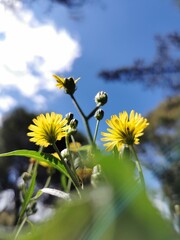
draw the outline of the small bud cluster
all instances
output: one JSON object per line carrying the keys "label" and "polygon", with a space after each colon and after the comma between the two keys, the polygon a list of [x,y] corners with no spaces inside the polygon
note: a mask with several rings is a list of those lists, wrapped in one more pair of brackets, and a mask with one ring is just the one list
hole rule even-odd
{"label": "small bud cluster", "polygon": [[68,122],[66,123],[69,125],[74,116],[74,114],[70,112],[66,114],[65,117]]}
{"label": "small bud cluster", "polygon": [[[108,100],[108,96],[106,92],[102,91],[101,91],[97,93],[95,97],[95,102],[97,107],[95,108],[97,108],[106,104]],[[98,121],[102,120],[104,116],[104,111],[102,109],[98,109],[95,113],[94,116]]]}
{"label": "small bud cluster", "polygon": [[71,133],[76,131],[77,129],[78,124],[78,120],[74,118],[74,114],[70,112],[66,114],[65,117],[67,121],[67,123],[70,127],[69,133],[70,132]]}

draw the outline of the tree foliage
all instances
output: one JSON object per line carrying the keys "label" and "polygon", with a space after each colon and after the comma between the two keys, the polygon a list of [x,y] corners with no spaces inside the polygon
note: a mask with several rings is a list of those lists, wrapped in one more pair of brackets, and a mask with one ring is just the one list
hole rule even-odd
{"label": "tree foliage", "polygon": [[174,154],[165,154],[169,152],[169,151],[173,146],[177,146],[177,143],[180,143],[180,117],[179,119],[180,113],[180,96],[176,95],[167,99],[167,100],[163,102],[154,110],[147,115],[148,121],[149,119],[150,124],[146,131],[146,135],[144,137],[144,142],[147,142],[157,149],[159,153],[160,153],[167,156],[166,157],[169,162],[176,161],[177,161],[179,156]]}
{"label": "tree foliage", "polygon": [[[0,151],[1,153],[10,151],[18,149],[38,149],[33,145],[35,144],[30,143],[28,138],[26,134],[27,134],[28,125],[30,124],[35,115],[36,114],[26,112],[23,108],[17,108],[5,116],[4,116],[2,125],[0,128]],[[1,188],[5,188],[11,185],[11,181],[9,178],[10,174],[9,170],[14,168],[18,173],[16,174],[20,174],[24,169],[27,165],[27,160],[23,159],[19,160],[19,159],[15,157],[13,158],[5,158],[0,160],[0,178]]]}
{"label": "tree foliage", "polygon": [[[169,98],[160,104],[156,109],[149,113],[147,117],[150,123],[150,124],[146,130],[146,133],[142,140],[145,144],[145,149],[148,149],[149,146],[152,146],[152,150],[154,154],[151,154],[151,158],[154,158],[148,166],[160,181],[164,190],[164,192],[169,199],[170,206],[172,211],[175,212],[175,205],[180,205],[180,143],[180,96],[179,95]],[[164,163],[159,164],[156,161],[158,155],[164,158]]]}
{"label": "tree foliage", "polygon": [[102,70],[98,75],[108,82],[109,81],[130,82],[128,83],[138,82],[142,84],[147,87],[159,87],[167,89],[176,94],[180,91],[180,33],[176,32],[171,33],[164,37],[160,36],[156,36],[156,54],[153,61],[151,63],[147,63],[142,59],[137,59],[132,65],[128,66],[122,66],[113,70]]}

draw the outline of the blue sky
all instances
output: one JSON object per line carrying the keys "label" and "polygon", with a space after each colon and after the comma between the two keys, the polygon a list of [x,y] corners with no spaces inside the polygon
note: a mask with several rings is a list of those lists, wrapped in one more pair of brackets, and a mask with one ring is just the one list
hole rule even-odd
{"label": "blue sky", "polygon": [[[95,106],[94,97],[98,91],[105,91],[108,93],[109,101],[103,108],[105,112],[105,119],[124,110],[130,112],[131,108],[145,115],[156,107],[159,103],[165,99],[168,93],[160,89],[145,89],[141,84],[123,84],[116,82],[108,83],[98,77],[98,73],[104,69],[114,69],[120,66],[131,65],[135,59],[140,58],[145,59],[147,63],[152,61],[156,52],[154,37],[158,34],[165,35],[171,32],[179,31],[180,24],[180,7],[178,8],[174,0],[138,0],[134,1],[130,0],[110,0],[92,1],[81,8],[75,10],[71,10],[61,5],[54,4],[50,8],[46,0],[38,0],[33,3],[30,8],[24,8],[20,1],[12,0],[8,2],[12,2],[20,10],[15,13],[5,8],[0,0],[0,123],[3,116],[15,107],[21,106],[25,107],[30,111],[39,113],[55,111],[64,115],[68,112],[74,112],[75,116],[79,120],[79,130],[84,131],[81,120],[69,97],[55,87],[55,81],[52,77],[52,73],[59,72],[63,77],[74,76],[75,78],[82,77],[78,83],[78,89],[75,95],[85,113],[89,113]],[[155,181],[151,173],[145,170],[145,178],[149,186],[151,186],[159,188],[159,183]],[[106,126],[105,121],[102,121],[99,132],[106,130]],[[92,131],[95,126],[95,120],[91,119],[91,125]],[[100,145],[100,132],[97,137],[98,142]]]}
{"label": "blue sky", "polygon": [[[73,76],[76,78],[81,77],[81,79],[78,83],[78,89],[75,95],[80,104],[85,111],[85,113],[89,113],[95,105],[94,101],[94,97],[98,91],[107,91],[109,98],[108,104],[102,108],[105,110],[105,119],[124,110],[130,111],[132,109],[145,115],[155,107],[166,97],[167,93],[159,89],[144,89],[142,85],[136,84],[107,83],[102,79],[98,77],[98,73],[103,69],[113,69],[120,66],[132,64],[135,59],[142,58],[149,62],[155,57],[155,43],[154,39],[155,35],[160,34],[165,35],[170,32],[178,31],[180,20],[180,10],[173,0],[139,0],[135,1],[127,0],[107,0],[95,1],[75,10],[71,10],[61,5],[55,4],[51,6],[50,11],[45,1],[39,0],[28,9],[24,9],[20,2],[14,0],[14,4],[22,10],[15,15],[7,9],[0,3],[0,48],[1,52],[0,67],[0,116],[2,116],[15,107],[20,106],[26,106],[30,111],[41,112],[46,112],[55,111],[64,114],[70,111],[74,112],[76,118],[80,119],[68,96],[56,89],[54,79],[51,77],[53,73],[58,72],[64,77]],[[104,131],[106,127],[104,120],[100,126],[100,131]],[[94,128],[95,122],[92,118],[91,123],[92,130]],[[81,120],[78,128],[83,131]]]}

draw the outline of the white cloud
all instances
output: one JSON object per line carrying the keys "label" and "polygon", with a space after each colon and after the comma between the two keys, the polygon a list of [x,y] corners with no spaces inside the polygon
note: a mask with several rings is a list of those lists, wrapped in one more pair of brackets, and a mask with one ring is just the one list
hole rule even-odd
{"label": "white cloud", "polygon": [[1,97],[0,98],[0,110],[3,111],[9,111],[11,108],[16,106],[17,105],[17,101],[13,98],[10,96],[3,96]]}
{"label": "white cloud", "polygon": [[35,95],[37,96],[34,96],[32,100],[35,104],[35,109],[38,110],[45,109],[46,107],[46,98],[44,96],[40,95]]}
{"label": "white cloud", "polygon": [[[52,74],[57,71],[59,72],[63,72],[71,70],[74,60],[80,56],[80,47],[77,41],[72,38],[68,32],[64,29],[58,31],[52,24],[48,23],[43,25],[39,23],[30,10],[24,10],[24,9],[16,14],[5,8],[0,3],[0,14],[1,18],[0,25],[0,32],[4,33],[4,39],[0,39],[0,51],[1,55],[0,62],[0,89],[6,88],[6,90],[14,88],[20,92],[23,96],[31,98],[36,96],[40,90],[46,90],[51,91],[55,89],[55,83]],[[35,100],[39,101],[38,96]]]}

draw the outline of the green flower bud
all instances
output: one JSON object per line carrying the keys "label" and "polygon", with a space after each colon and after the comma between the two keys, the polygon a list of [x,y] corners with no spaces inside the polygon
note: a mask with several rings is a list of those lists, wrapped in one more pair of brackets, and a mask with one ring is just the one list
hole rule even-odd
{"label": "green flower bud", "polygon": [[63,158],[64,160],[66,157],[66,160],[69,156],[69,152],[67,148],[66,148],[61,151],[61,155]]}
{"label": "green flower bud", "polygon": [[19,177],[17,183],[18,188],[19,190],[23,190],[25,186],[25,182],[23,178],[21,177]]}
{"label": "green flower bud", "polygon": [[95,166],[94,165],[91,177],[91,183],[93,187],[97,187],[103,180],[102,172],[101,167],[99,164]]}
{"label": "green flower bud", "polygon": [[76,130],[78,124],[78,120],[77,119],[73,119],[71,120],[69,126],[70,124],[71,129]]}
{"label": "green flower bud", "polygon": [[31,205],[32,214],[36,213],[37,211],[37,202],[33,202]]}
{"label": "green flower bud", "polygon": [[180,216],[180,205],[176,204],[174,206],[175,214],[178,216]]}
{"label": "green flower bud", "polygon": [[104,111],[101,109],[99,109],[95,112],[94,117],[98,120],[102,120],[104,116]]}
{"label": "green flower bud", "polygon": [[27,217],[28,216],[29,216],[36,213],[37,211],[37,202],[33,202],[29,204],[26,210]]}
{"label": "green flower bud", "polygon": [[74,78],[70,77],[69,78],[65,78],[64,83],[64,89],[65,93],[70,94],[70,95],[74,94],[74,93],[76,90],[76,83]]}
{"label": "green flower bud", "polygon": [[66,114],[65,117],[68,122],[67,124],[69,125],[71,120],[72,120],[74,116],[73,113],[70,112]]}
{"label": "green flower bud", "polygon": [[31,174],[27,172],[24,172],[21,177],[22,177],[22,178],[25,182],[29,180],[31,178]]}
{"label": "green flower bud", "polygon": [[95,97],[95,101],[97,105],[98,106],[102,106],[107,103],[108,97],[106,92],[101,91],[97,93]]}

